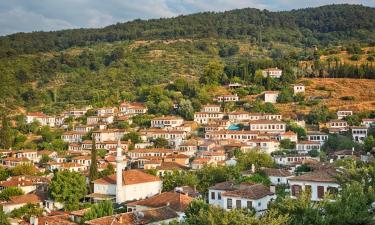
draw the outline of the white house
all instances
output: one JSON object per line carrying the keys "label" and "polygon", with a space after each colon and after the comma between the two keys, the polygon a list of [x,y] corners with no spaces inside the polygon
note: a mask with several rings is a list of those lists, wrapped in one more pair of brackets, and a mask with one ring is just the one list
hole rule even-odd
{"label": "white house", "polygon": [[268,77],[268,76],[272,78],[280,78],[282,75],[282,70],[277,68],[277,67],[273,68],[269,68],[265,69],[262,71],[263,77]]}
{"label": "white house", "polygon": [[280,165],[289,166],[295,163],[305,161],[303,160],[307,160],[313,158],[306,154],[292,154],[286,155],[282,154],[284,155],[276,155],[272,156],[273,159],[275,163]]}
{"label": "white house", "polygon": [[328,134],[322,132],[316,131],[308,131],[307,134],[307,140],[310,141],[315,141],[319,142],[321,146],[325,144],[324,143],[328,140]]}
{"label": "white house", "polygon": [[320,146],[321,148],[320,142],[312,141],[299,141],[296,145],[296,149],[298,153],[307,153],[312,150],[315,150],[320,151]]}
{"label": "white house", "polygon": [[120,129],[108,129],[106,130],[102,130],[94,131],[92,132],[92,136],[97,142],[116,141],[122,138],[127,132],[126,130]]}
{"label": "white house", "polygon": [[296,94],[300,93],[304,93],[305,91],[305,86],[302,84],[297,84],[293,85],[294,94],[296,95]]}
{"label": "white house", "polygon": [[265,132],[272,133],[282,133],[286,131],[286,124],[283,122],[275,120],[259,120],[255,121],[251,121],[249,122],[250,130],[253,131]]}
{"label": "white house", "polygon": [[319,171],[305,174],[300,176],[296,176],[288,178],[289,184],[291,188],[291,197],[294,198],[298,197],[301,191],[306,191],[311,193],[311,201],[319,201],[323,199],[325,194],[329,192],[330,193],[334,194],[338,192],[339,185],[337,181],[334,177],[335,173],[329,171],[328,169],[324,171]]}
{"label": "white house", "polygon": [[362,125],[368,127],[368,128],[372,126],[375,126],[375,118],[365,118],[363,119],[362,120],[361,126]]}
{"label": "white house", "polygon": [[42,127],[47,125],[51,127],[54,127],[55,125],[55,117],[45,115],[44,113],[40,112],[29,112],[31,113],[27,113],[26,118],[26,123],[29,124],[35,121],[38,121]]}
{"label": "white house", "polygon": [[227,95],[221,95],[214,98],[214,101],[221,102],[235,102],[239,101],[239,98],[237,94],[229,94]]}
{"label": "white house", "polygon": [[352,135],[354,141],[358,142],[363,143],[365,139],[367,136],[368,128],[365,126],[352,126],[351,128],[350,126]]}
{"label": "white house", "polygon": [[337,116],[339,120],[340,120],[348,116],[349,116],[353,115],[353,111],[351,110],[338,110],[337,112]]}
{"label": "white house", "polygon": [[200,124],[207,124],[212,121],[219,120],[223,119],[224,115],[224,113],[220,112],[197,112],[195,113],[194,114],[194,121]]}
{"label": "white house", "polygon": [[64,132],[61,137],[64,142],[73,143],[77,143],[82,142],[82,138],[86,135],[86,132],[66,131],[68,132]]}
{"label": "white house", "polygon": [[270,168],[262,168],[264,169],[260,169],[270,178],[272,184],[274,185],[287,184],[288,184],[288,178],[294,177],[293,176],[289,171],[284,169]]}
{"label": "white house", "polygon": [[152,119],[151,122],[151,127],[158,128],[173,127],[177,127],[182,125],[184,121],[183,118],[176,116],[163,116],[161,117],[157,117]]}
{"label": "white house", "polygon": [[244,183],[237,185],[231,181],[226,181],[228,182],[219,183],[209,188],[209,197],[208,195],[209,204],[219,206],[224,209],[229,210],[236,208],[253,208],[257,212],[261,212],[267,210],[269,202],[273,201],[277,196],[269,190],[269,188],[261,184],[254,184]]}
{"label": "white house", "polygon": [[210,104],[205,105],[203,106],[201,111],[204,112],[209,112],[207,113],[214,112],[220,112],[221,110],[221,109],[220,105]]}
{"label": "white house", "polygon": [[124,102],[123,104],[122,102],[119,108],[122,115],[134,115],[145,114],[147,111],[148,110],[146,106],[142,103],[138,103],[136,102],[132,103]]}
{"label": "white house", "polygon": [[262,94],[264,94],[264,102],[269,103],[276,103],[277,101],[277,100],[279,93],[278,91],[266,91]]}

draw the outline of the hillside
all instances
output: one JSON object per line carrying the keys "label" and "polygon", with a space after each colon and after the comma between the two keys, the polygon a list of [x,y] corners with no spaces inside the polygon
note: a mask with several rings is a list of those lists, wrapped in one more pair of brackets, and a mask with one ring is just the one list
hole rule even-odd
{"label": "hillside", "polygon": [[[309,79],[305,78],[300,81],[306,85],[306,99],[317,99],[318,101],[317,105],[326,105],[331,111],[335,111],[339,109],[350,109],[356,112],[372,111],[375,107],[375,80],[358,79],[332,78],[319,78]],[[311,106],[301,105],[291,103],[289,104],[276,104],[276,107],[285,115],[293,115],[307,113],[311,110]]]}
{"label": "hillside", "polygon": [[322,7],[280,12],[276,12],[247,8],[218,13],[208,12],[182,16],[166,19],[138,20],[124,23],[120,23],[100,29],[78,29],[48,32],[19,33],[0,38],[0,56],[4,57],[28,53],[44,52],[60,50],[75,46],[86,46],[93,43],[102,42],[111,42],[124,40],[157,39],[206,38],[245,39],[253,43],[283,42],[302,47],[317,44],[323,45],[340,43],[348,41],[373,42],[375,38],[375,9],[358,5],[328,5]]}
{"label": "hillside", "polygon": [[[168,111],[173,103],[178,102],[183,98],[191,100],[195,110],[199,110],[200,105],[209,102],[213,96],[223,90],[212,85],[224,85],[230,82],[241,82],[251,86],[246,90],[241,90],[243,94],[256,95],[265,90],[281,90],[289,86],[298,78],[315,77],[342,77],[375,79],[373,35],[375,28],[375,9],[356,5],[331,5],[322,7],[284,12],[270,12],[265,10],[247,9],[236,10],[220,13],[202,13],[168,19],[142,21],[138,20],[101,29],[84,29],[9,35],[0,39],[0,85],[0,109],[23,111],[41,110],[47,113],[56,113],[68,107],[89,104],[99,107],[116,104],[122,100],[147,102],[151,108],[156,106],[155,113]],[[268,67],[280,67],[285,75],[281,81],[270,82],[266,79],[256,81],[255,72]],[[259,24],[262,24],[262,43],[259,42]],[[173,83],[189,82],[189,87],[178,86]],[[320,44],[318,50],[308,46],[314,43]],[[354,54],[360,57],[357,61],[349,60]],[[213,81],[204,77],[214,72]],[[202,76],[207,83],[202,82]]]}

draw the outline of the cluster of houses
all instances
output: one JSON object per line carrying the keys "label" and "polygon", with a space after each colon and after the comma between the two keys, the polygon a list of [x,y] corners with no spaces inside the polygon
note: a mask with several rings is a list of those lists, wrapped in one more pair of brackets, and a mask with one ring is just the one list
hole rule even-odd
{"label": "cluster of houses", "polygon": [[[0,182],[0,191],[14,185],[21,188],[26,195],[12,197],[9,201],[0,202],[4,212],[8,213],[29,203],[40,205],[46,212],[43,216],[31,217],[29,223],[33,225],[80,224],[87,209],[70,212],[61,211],[64,204],[48,199],[48,185],[55,171],[67,170],[81,173],[87,176],[91,161],[91,151],[95,142],[95,148],[105,152],[104,156],[97,158],[98,170],[103,171],[111,165],[116,173],[93,181],[93,192],[86,195],[84,201],[97,202],[109,200],[119,205],[126,205],[126,212],[84,222],[86,225],[137,224],[158,224],[167,223],[173,220],[183,220],[185,209],[194,198],[204,198],[210,204],[229,210],[237,208],[252,208],[259,214],[266,211],[270,203],[277,198],[275,191],[276,185],[283,185],[290,194],[291,198],[297,198],[302,191],[310,192],[312,201],[321,201],[327,193],[336,194],[340,187],[335,177],[340,172],[329,163],[322,163],[312,152],[319,153],[321,148],[328,139],[329,134],[351,132],[354,141],[362,143],[367,136],[368,129],[375,125],[375,119],[363,118],[361,126],[349,126],[345,118],[354,114],[352,110],[337,110],[337,118],[319,126],[319,130],[307,130],[307,138],[302,141],[294,131],[288,130],[288,124],[281,114],[261,113],[251,113],[241,109],[230,112],[224,111],[221,103],[241,101],[238,96],[230,94],[215,97],[212,104],[204,105],[200,112],[195,112],[193,121],[186,121],[181,117],[173,115],[152,117],[149,128],[139,128],[123,129],[113,128],[113,124],[125,121],[130,125],[134,116],[147,113],[148,109],[144,104],[124,102],[117,107],[71,109],[56,116],[48,116],[39,112],[26,114],[26,123],[38,122],[41,126],[57,127],[67,129],[60,138],[68,144],[68,150],[63,152],[32,150],[1,150],[1,163],[4,167],[13,168],[21,164],[30,164],[44,174],[50,174],[43,176],[16,176]],[[198,192],[195,187],[176,187],[174,191],[164,192],[162,177],[169,173],[203,169],[206,165],[214,166],[225,165],[229,166],[236,165],[237,160],[232,153],[238,150],[244,152],[255,151],[270,154],[278,168],[256,168],[252,166],[251,170],[242,172],[242,176],[252,176],[258,173],[266,174],[271,182],[271,186],[248,182],[238,183],[231,180],[216,184],[208,188],[207,196]],[[350,149],[338,152],[330,156],[333,160],[351,157],[364,158],[361,154]],[[280,78],[282,71],[276,67],[262,71],[264,77]],[[278,92],[264,92],[264,102],[276,103]],[[122,137],[130,132],[137,132],[140,138],[140,143],[134,143]],[[296,146],[287,153],[281,151],[280,145],[284,140],[288,140]],[[70,128],[66,122],[67,118],[77,119],[81,117],[86,117],[85,123],[75,123]],[[296,175],[295,170],[302,165],[308,165],[313,171]],[[167,146],[162,148],[154,147],[154,141],[161,138],[167,142]],[[302,85],[294,85],[294,94],[303,93],[306,88]],[[43,156],[48,156],[49,162],[41,163]],[[304,121],[293,121],[298,125],[304,127]],[[233,84],[228,87],[234,89],[242,85]],[[370,156],[366,154],[366,160],[371,160]],[[20,224],[15,219],[13,224]]]}

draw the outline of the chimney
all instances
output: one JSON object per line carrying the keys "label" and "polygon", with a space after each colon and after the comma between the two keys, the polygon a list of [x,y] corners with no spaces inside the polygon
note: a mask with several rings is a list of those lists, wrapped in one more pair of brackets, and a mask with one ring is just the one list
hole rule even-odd
{"label": "chimney", "polygon": [[270,192],[275,193],[276,193],[276,186],[275,185],[271,185],[270,188]]}

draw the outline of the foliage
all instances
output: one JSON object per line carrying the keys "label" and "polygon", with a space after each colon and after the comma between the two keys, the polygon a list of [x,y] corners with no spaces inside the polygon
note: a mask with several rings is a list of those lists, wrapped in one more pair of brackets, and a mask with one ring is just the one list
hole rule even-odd
{"label": "foliage", "polygon": [[59,202],[64,203],[64,209],[68,211],[75,210],[79,209],[79,200],[85,196],[86,192],[86,184],[85,177],[77,172],[63,171],[58,171],[54,176],[49,186],[50,195],[55,201]]}
{"label": "foliage", "polygon": [[26,164],[20,164],[11,169],[10,172],[13,176],[26,175],[36,175],[38,171],[37,170],[34,166],[34,165],[28,163]]}
{"label": "foliage", "polygon": [[167,139],[159,137],[159,138],[154,139],[152,142],[154,143],[154,147],[159,148],[164,148],[168,147],[169,143]]}
{"label": "foliage", "polygon": [[38,205],[29,203],[17,209],[14,209],[10,214],[11,217],[23,218],[27,220],[30,220],[30,217],[33,216],[42,216],[43,212],[43,209]]}
{"label": "foliage", "polygon": [[223,74],[224,70],[224,66],[222,62],[218,61],[210,61],[205,68],[203,74],[200,78],[200,82],[206,84],[219,84],[219,82]]}
{"label": "foliage", "polygon": [[375,145],[375,140],[374,136],[370,135],[369,136],[365,138],[364,143],[364,149],[367,151],[371,151],[373,147],[374,149]]}
{"label": "foliage", "polygon": [[271,185],[271,181],[269,177],[266,174],[258,172],[259,173],[252,174],[251,176],[245,177],[241,177],[239,180],[240,183],[245,182],[256,183],[260,183],[266,186],[270,186]]}
{"label": "foliage", "polygon": [[319,106],[321,107],[316,107],[312,109],[310,113],[308,114],[306,119],[308,123],[313,124],[324,123],[331,119],[335,119],[336,118],[336,114],[332,112],[330,112],[328,108],[325,106]]}
{"label": "foliage", "polygon": [[85,213],[83,217],[83,221],[87,221],[106,216],[109,216],[113,214],[113,203],[110,201],[101,201],[100,203],[94,204],[90,207],[89,211]]}
{"label": "foliage", "polygon": [[96,148],[96,142],[94,137],[92,142],[91,157],[91,162],[89,170],[89,182],[90,192],[93,192],[93,181],[97,179],[99,176],[98,171],[98,167],[97,158],[98,152]]}
{"label": "foliage", "polygon": [[334,201],[327,201],[325,204],[326,215],[327,224],[335,224],[339,225],[354,224],[367,224],[371,222],[373,218],[374,214],[370,211],[369,212],[370,205],[374,200],[374,194],[372,188],[370,193],[365,193],[363,188],[360,183],[355,182],[348,185],[345,185],[338,198]]}
{"label": "foliage", "polygon": [[5,168],[1,166],[0,167],[0,181],[3,181],[7,179],[10,175],[9,169],[8,171],[6,168]]}
{"label": "foliage", "polygon": [[293,142],[292,143],[290,139],[284,139],[280,141],[280,148],[283,149],[293,149],[295,148],[295,144]]}
{"label": "foliage", "polygon": [[188,100],[182,99],[179,104],[179,106],[177,110],[177,113],[181,116],[186,120],[193,120],[194,116],[194,109],[190,100]]}
{"label": "foliage", "polygon": [[2,209],[1,211],[0,209],[0,224],[5,225],[11,225],[9,221],[8,220],[7,216]]}
{"label": "foliage", "polygon": [[328,135],[328,139],[322,147],[322,149],[326,151],[327,152],[333,152],[338,150],[351,149],[354,147],[357,147],[357,143],[354,142],[350,136],[346,136],[338,134]]}
{"label": "foliage", "polygon": [[247,153],[245,153],[239,152],[236,156],[238,162],[237,163],[237,167],[241,170],[246,170],[251,169],[252,164],[253,165],[257,168],[264,167],[274,167],[274,162],[269,154],[257,152],[255,151],[251,151]]}
{"label": "foliage", "polygon": [[0,200],[7,201],[11,200],[10,199],[10,197],[15,196],[23,195],[24,193],[21,188],[15,187],[7,187],[7,188],[1,191],[0,194]]}
{"label": "foliage", "polygon": [[293,102],[294,98],[293,100],[293,90],[290,88],[285,88],[281,90],[277,98],[277,102],[280,103],[286,103]]}
{"label": "foliage", "polygon": [[0,146],[4,148],[4,149],[8,149],[12,146],[13,142],[13,136],[8,118],[6,116],[2,116],[2,127],[0,131]]}
{"label": "foliage", "polygon": [[131,144],[136,144],[141,142],[140,135],[136,132],[131,131],[131,132],[128,133],[123,136],[122,139],[123,141],[127,141],[129,140],[133,143]]}
{"label": "foliage", "polygon": [[196,174],[191,172],[187,172],[173,171],[173,173],[168,174],[170,173],[165,174],[162,178],[163,182],[163,191],[169,191],[174,190],[175,187],[184,186],[196,187],[198,184],[198,179]]}

